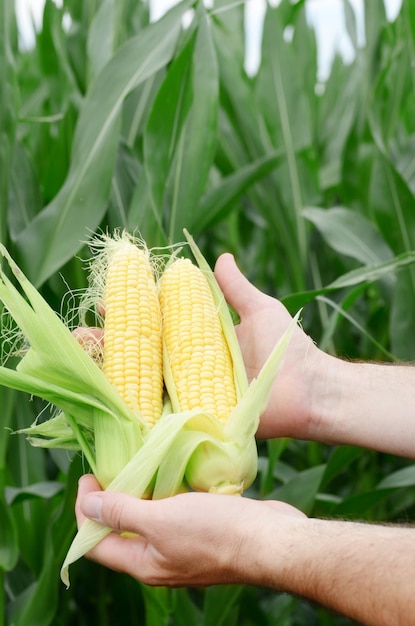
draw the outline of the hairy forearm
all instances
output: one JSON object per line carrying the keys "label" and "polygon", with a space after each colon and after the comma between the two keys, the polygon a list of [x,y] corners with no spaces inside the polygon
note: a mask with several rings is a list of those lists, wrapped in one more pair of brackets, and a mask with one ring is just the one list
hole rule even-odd
{"label": "hairy forearm", "polygon": [[415,623],[415,596],[414,591],[415,569],[415,529],[392,526],[373,525],[348,522],[306,519],[293,522],[284,534],[278,526],[278,536],[270,536],[273,531],[271,527],[258,540],[260,545],[256,553],[256,563],[260,565],[251,569],[259,575],[256,583],[305,597],[369,626],[397,626],[403,624],[410,626]]}
{"label": "hairy forearm", "polygon": [[411,365],[382,364],[349,362],[332,358],[324,377],[318,381],[312,408],[312,420],[314,431],[314,438],[333,444],[352,444],[415,459],[415,367]]}

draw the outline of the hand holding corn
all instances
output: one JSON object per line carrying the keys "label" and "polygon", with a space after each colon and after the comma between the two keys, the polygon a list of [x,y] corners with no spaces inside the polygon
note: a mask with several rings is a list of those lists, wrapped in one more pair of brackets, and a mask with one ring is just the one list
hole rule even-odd
{"label": "hand holding corn", "polygon": [[[273,385],[266,410],[262,413],[257,434],[260,438],[291,437],[339,445],[355,445],[415,459],[415,369],[407,365],[353,362],[335,357],[322,351],[300,327],[296,326],[285,355],[282,367]],[[291,317],[281,302],[259,291],[239,271],[232,256],[224,253],[218,260],[215,269],[215,276],[227,301],[238,313],[241,321],[236,330],[249,380],[255,377],[268,356],[275,342],[284,334]]]}
{"label": "hand holding corn", "polygon": [[[412,552],[414,530],[409,528],[326,520],[308,519],[299,511],[281,502],[262,502],[222,495],[195,493],[183,494],[157,501],[138,500],[121,493],[101,492],[93,476],[84,476],[80,483],[76,509],[78,523],[81,527],[87,517],[116,530],[88,553],[89,557],[108,567],[124,572],[150,585],[193,586],[227,583],[255,584],[306,597],[369,626],[411,624],[415,610],[413,587],[415,568]],[[271,399],[261,420],[260,436],[296,435],[300,437],[376,446],[380,441],[381,449],[403,453],[415,458],[413,408],[415,404],[415,367],[345,362],[324,354],[296,327],[281,370],[271,392]],[[256,290],[240,273],[230,255],[222,255],[215,268],[217,279],[227,300],[239,313],[241,321],[236,330],[250,379],[256,376],[267,357],[275,340],[284,333],[289,315],[281,304]],[[119,534],[120,529],[141,535],[128,541]]]}
{"label": "hand holding corn", "polygon": [[[149,251],[125,233],[112,238],[107,236],[93,242],[94,257],[90,269],[90,286],[81,303],[81,312],[105,307],[104,345],[94,344],[88,354],[20,271],[5,249],[1,250],[26,297],[22,296],[3,271],[0,277],[0,297],[30,346],[15,369],[0,366],[0,383],[42,397],[60,410],[53,418],[22,430],[34,445],[81,450],[102,488],[141,497],[163,498],[188,489],[240,495],[255,479],[257,469],[256,430],[297,321],[290,319],[286,330],[253,380],[249,384],[229,309],[211,270],[191,237],[185,233],[197,265],[175,253],[167,262],[158,280]],[[62,568],[62,578],[68,585],[68,566],[109,534],[111,529],[87,520],[74,540]]]}
{"label": "hand holding corn", "polygon": [[[253,584],[305,597],[369,626],[397,626],[412,624],[415,611],[413,541],[414,529],[410,528],[308,518],[292,507],[282,502],[262,501],[217,494],[187,493],[156,501],[141,500],[121,493],[96,491],[100,487],[92,475],[81,478],[77,503],[77,519],[82,528],[86,514],[101,524],[112,526],[116,530],[93,548],[88,557],[106,566],[125,573],[149,585],[176,587],[183,586],[193,587],[217,584]],[[125,530],[140,536],[125,538],[119,530]]]}
{"label": "hand holding corn", "polygon": [[[331,358],[319,349],[300,327],[296,326],[285,355],[283,365],[274,382],[266,409],[261,416],[257,437],[262,438],[285,437],[297,437],[303,439],[313,439],[315,434],[314,414],[313,410],[315,405],[321,410],[320,388],[328,369],[334,367]],[[235,327],[249,381],[255,378],[268,357],[273,347],[284,334],[292,319],[287,310],[281,302],[257,289],[239,270],[232,255],[225,253],[218,258],[215,268],[215,275],[227,302],[236,310],[241,322]]]}
{"label": "hand holding corn", "polygon": [[[115,530],[88,553],[89,558],[117,571],[123,572],[149,585],[176,587],[245,582],[258,582],[263,573],[255,562],[255,537],[261,535],[266,527],[276,523],[275,511],[281,518],[280,531],[284,531],[290,526],[307,520],[303,514],[288,504],[234,497],[220,494],[186,493],[160,500],[152,501],[134,498],[125,494],[101,491],[95,478],[91,475],[85,475],[80,480],[76,508],[77,522],[81,528],[87,516],[100,524],[109,525]],[[124,537],[121,531],[128,531],[129,537]]]}

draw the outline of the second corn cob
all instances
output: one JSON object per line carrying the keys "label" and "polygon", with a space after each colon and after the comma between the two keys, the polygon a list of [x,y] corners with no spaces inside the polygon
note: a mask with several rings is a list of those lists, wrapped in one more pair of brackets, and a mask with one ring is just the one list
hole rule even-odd
{"label": "second corn cob", "polygon": [[168,389],[174,412],[178,412],[197,408],[211,414],[224,423],[229,416],[237,401],[232,360],[209,284],[202,271],[188,259],[178,258],[165,269],[160,282],[160,299],[163,322],[164,366],[170,368],[174,385]]}

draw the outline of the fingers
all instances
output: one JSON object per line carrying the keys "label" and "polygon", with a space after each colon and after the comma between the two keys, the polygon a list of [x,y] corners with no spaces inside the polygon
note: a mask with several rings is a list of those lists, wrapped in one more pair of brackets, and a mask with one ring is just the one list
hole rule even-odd
{"label": "fingers", "polygon": [[98,342],[102,341],[103,334],[103,330],[101,328],[91,327],[78,327],[73,330],[74,337],[78,340],[81,345],[87,344],[91,342]]}
{"label": "fingers", "polygon": [[117,531],[127,531],[136,533],[140,533],[142,524],[139,522],[145,514],[141,509],[145,501],[133,497],[126,494],[101,491],[99,485],[94,476],[90,475],[85,475],[80,479],[79,484],[78,495],[76,503],[76,514],[78,522],[78,526],[82,524],[85,518],[89,518],[99,523],[112,528]]}
{"label": "fingers", "polygon": [[162,527],[165,522],[161,509],[163,505],[161,501],[150,501],[134,497],[130,495],[118,492],[102,491],[94,476],[86,475],[79,480],[78,496],[76,504],[76,514],[79,527],[87,517],[88,518],[112,529],[117,532],[127,532],[147,536],[149,529],[157,533],[158,526]]}
{"label": "fingers", "polygon": [[107,536],[91,550],[86,555],[87,558],[115,571],[127,574],[150,584],[151,582],[147,577],[147,573],[148,565],[146,557],[147,542],[144,538],[140,537],[123,536],[116,533],[112,533]]}
{"label": "fingers", "polygon": [[[119,494],[100,491],[99,484],[93,475],[85,475],[79,480],[78,494],[75,509],[78,527],[82,525],[86,518],[90,518],[100,523],[118,530],[134,530],[140,523],[141,516],[134,510],[132,514],[138,517],[132,521],[127,508],[134,504],[135,499],[128,496],[128,507],[123,506],[123,494]],[[126,573],[137,578],[137,565],[141,563],[144,577],[144,559],[147,542],[143,537],[126,537],[114,532],[107,536],[88,553],[87,557],[113,570]]]}
{"label": "fingers", "polygon": [[78,491],[77,498],[75,506],[75,511],[77,522],[78,528],[82,525],[86,517],[81,508],[81,502],[88,492],[100,491],[100,486],[98,482],[95,477],[91,474],[86,474],[81,477],[78,484]]}
{"label": "fingers", "polygon": [[[88,553],[87,557],[111,569],[125,573],[147,584],[174,586],[194,586],[251,579],[249,561],[247,566],[245,558],[240,559],[241,545],[247,545],[247,539],[257,536],[259,518],[264,527],[272,527],[272,534],[280,523],[282,528],[304,515],[286,503],[268,501],[260,502],[244,498],[211,494],[184,494],[157,501],[146,501],[124,494],[98,490],[98,484],[93,476],[87,475],[80,480],[78,500],[76,507],[78,525],[88,518],[115,529]],[[130,531],[134,536],[125,536],[119,531]]]}
{"label": "fingers", "polygon": [[147,502],[122,493],[104,492],[98,492],[90,492],[83,497],[80,503],[80,508],[83,515],[97,522],[120,532],[125,531],[141,534],[145,527],[146,509],[145,505]]}
{"label": "fingers", "polygon": [[224,294],[226,301],[238,312],[241,317],[256,310],[260,299],[269,298],[249,282],[249,281],[242,273],[237,266],[233,256],[228,253],[224,253],[218,259],[215,266],[215,276]]}
{"label": "fingers", "polygon": [[78,327],[71,332],[78,342],[85,351],[95,362],[99,364],[102,362],[104,337],[103,329],[94,327]]}

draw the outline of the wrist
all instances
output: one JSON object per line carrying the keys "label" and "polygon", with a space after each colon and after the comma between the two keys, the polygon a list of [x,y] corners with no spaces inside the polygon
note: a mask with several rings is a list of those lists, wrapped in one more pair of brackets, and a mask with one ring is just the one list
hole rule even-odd
{"label": "wrist", "polygon": [[256,517],[253,525],[247,524],[246,517],[240,527],[238,556],[234,561],[234,577],[237,582],[272,588],[276,590],[296,593],[296,578],[301,568],[300,563],[304,550],[304,543],[307,539],[310,520],[298,510],[281,502],[269,502],[261,501],[262,513]]}
{"label": "wrist", "polygon": [[343,361],[316,348],[316,353],[313,361],[308,368],[309,374],[309,404],[308,427],[308,439],[328,444],[334,444],[341,443],[341,433],[342,425],[340,416],[344,383]]}

